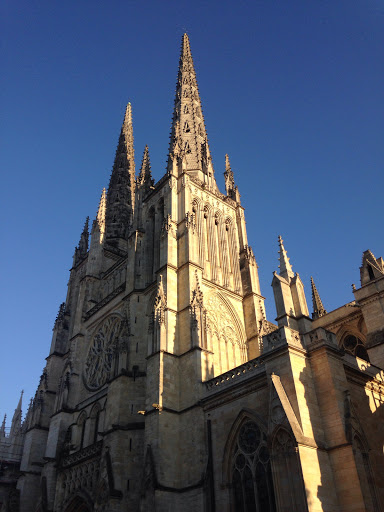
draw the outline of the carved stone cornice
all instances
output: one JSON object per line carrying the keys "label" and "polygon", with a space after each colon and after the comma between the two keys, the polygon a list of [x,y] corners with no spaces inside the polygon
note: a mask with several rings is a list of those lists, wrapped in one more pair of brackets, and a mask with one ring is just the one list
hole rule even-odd
{"label": "carved stone cornice", "polygon": [[81,463],[91,458],[100,456],[102,449],[103,441],[98,441],[100,442],[95,443],[84,448],[74,453],[62,458],[60,465],[61,469],[65,469],[77,464]]}

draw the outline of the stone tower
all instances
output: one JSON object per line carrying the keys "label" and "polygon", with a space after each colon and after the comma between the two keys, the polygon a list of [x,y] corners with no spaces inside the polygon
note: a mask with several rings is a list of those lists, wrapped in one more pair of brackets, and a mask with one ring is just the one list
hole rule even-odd
{"label": "stone tower", "polygon": [[[356,301],[328,314],[312,279],[314,313],[310,319],[303,283],[298,273],[294,273],[281,237],[279,241],[280,270],[272,278],[278,325],[267,322],[255,258],[247,239],[244,211],[228,155],[223,166],[226,194],[220,192],[216,182],[188,36],[183,35],[166,173],[156,184],[152,177],[149,149],[146,145],[138,175],[135,170],[132,106],[127,104],[108,188],[103,190],[89,240],[89,219],[87,218],[74,254],[65,302],[61,304],[53,329],[51,347],[36,393],[22,423],[20,401],[11,429],[20,446],[13,460],[12,494],[8,476],[0,475],[0,511],[45,512],[135,511],[232,512],[244,511],[287,512],[379,511],[384,502],[383,433],[377,426],[384,421],[384,357],[383,260],[366,251],[363,256],[360,290],[354,289]],[[2,447],[9,442],[4,421],[0,434]]]}
{"label": "stone tower", "polygon": [[[87,220],[74,255],[66,300],[60,308],[54,329],[50,353],[29,419],[26,446],[34,445],[35,455],[25,452],[21,465],[24,473],[19,482],[23,510],[31,510],[30,496],[40,496],[40,476],[34,464],[44,456],[43,495],[49,509],[63,510],[73,493],[76,457],[99,461],[98,477],[88,475],[96,462],[86,464],[87,483],[84,488],[96,503],[109,503],[108,510],[120,507],[122,498],[129,509],[149,509],[153,501],[166,508],[173,501],[176,490],[196,485],[206,471],[207,426],[198,403],[201,398],[201,383],[260,355],[260,329],[265,318],[264,299],[260,294],[257,267],[252,250],[248,244],[243,210],[227,154],[225,164],[226,195],[219,192],[216,182],[189,41],[187,34],[183,36],[177,80],[167,172],[156,184],[152,180],[148,146],[144,152],[140,172],[136,178],[133,141],[132,106],[127,105],[108,189],[103,191],[96,218],[93,222],[90,247]],[[155,489],[160,485],[162,492],[155,498]]]}

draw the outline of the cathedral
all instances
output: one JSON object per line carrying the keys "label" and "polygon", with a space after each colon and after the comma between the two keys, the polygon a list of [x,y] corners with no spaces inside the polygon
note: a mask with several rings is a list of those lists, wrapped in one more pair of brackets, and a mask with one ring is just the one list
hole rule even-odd
{"label": "cathedral", "polygon": [[247,238],[244,209],[227,154],[225,162],[225,194],[216,183],[189,41],[187,34],[183,35],[166,173],[157,183],[152,179],[149,149],[145,147],[140,168],[136,173],[131,104],[126,109],[108,188],[102,191],[97,213],[90,226],[88,218],[74,253],[65,302],[61,303],[55,323],[50,349],[35,395],[23,419],[21,397],[8,432],[5,419],[0,430],[0,512],[137,512],[306,512],[379,512],[384,510],[384,261],[368,250],[362,255],[359,286],[353,289],[355,300],[327,313],[312,279],[313,313],[309,310],[302,280],[290,262],[281,236],[278,240],[280,264],[271,281],[277,309],[275,323],[267,320],[255,256]]}

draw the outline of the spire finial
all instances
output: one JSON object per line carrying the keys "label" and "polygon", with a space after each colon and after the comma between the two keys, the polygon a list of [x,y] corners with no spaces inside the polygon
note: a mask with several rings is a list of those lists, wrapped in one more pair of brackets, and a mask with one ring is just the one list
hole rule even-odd
{"label": "spire finial", "polygon": [[[208,143],[208,139],[206,131],[193,61],[188,35],[185,32],[182,37],[181,51],[176,89],[176,93],[171,131],[168,165],[168,173],[173,169],[173,162],[175,158],[179,161],[183,161],[183,170],[196,172],[201,171],[205,176],[213,175],[213,168]],[[211,176],[212,187],[217,188],[216,184]],[[208,178],[206,183],[210,184]]]}
{"label": "spire finial", "polygon": [[312,318],[315,319],[320,317],[326,314],[327,312],[324,308],[319,294],[316,287],[312,275],[311,278],[311,283],[312,295],[313,309]]}
{"label": "spire finial", "polygon": [[279,234],[278,238],[279,248],[279,266],[280,270],[279,272],[280,276],[288,280],[289,280],[294,277],[294,274],[285,249],[283,244],[283,240],[281,236]]}

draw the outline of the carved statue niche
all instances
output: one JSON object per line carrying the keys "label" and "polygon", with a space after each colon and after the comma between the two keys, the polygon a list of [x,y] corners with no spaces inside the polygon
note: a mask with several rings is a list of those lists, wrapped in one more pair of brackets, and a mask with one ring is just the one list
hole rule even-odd
{"label": "carved statue niche", "polygon": [[200,287],[197,271],[195,271],[195,280],[194,287],[192,292],[190,309],[191,321],[191,347],[199,346],[203,348],[207,348],[206,343],[206,312],[204,308],[203,299],[203,294]]}
{"label": "carved statue niche", "polygon": [[150,342],[148,348],[149,353],[153,353],[164,348],[166,335],[165,320],[165,313],[167,305],[167,300],[163,285],[162,276],[160,275],[157,291],[153,304],[153,308],[150,314],[149,327]]}

